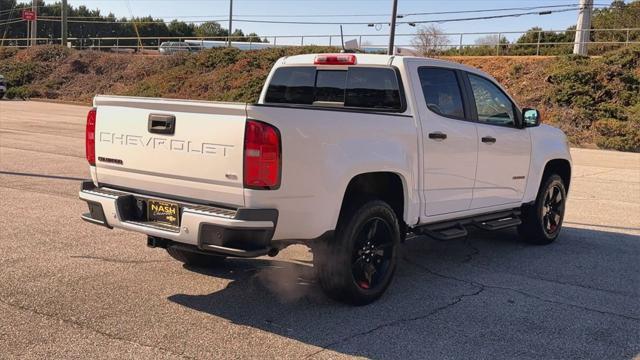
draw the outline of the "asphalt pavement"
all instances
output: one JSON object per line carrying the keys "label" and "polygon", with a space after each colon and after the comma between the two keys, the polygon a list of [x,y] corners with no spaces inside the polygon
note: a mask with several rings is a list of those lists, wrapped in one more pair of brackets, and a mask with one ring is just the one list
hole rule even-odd
{"label": "asphalt pavement", "polygon": [[350,307],[326,299],[316,282],[309,252],[305,246],[291,246],[275,258],[231,259],[219,268],[188,268],[170,258],[163,250],[147,248],[145,236],[118,230],[109,230],[82,222],[78,216],[87,209],[77,196],[80,181],[88,176],[84,152],[84,125],[87,107],[36,102],[1,101],[0,110],[0,358],[96,358],[100,359],[227,358],[334,358],[353,357],[417,359],[631,359],[640,355],[640,154],[573,149],[574,169],[564,230],[556,243],[548,246],[532,246],[521,243],[513,230],[493,233],[474,231],[465,239],[441,242],[422,237],[409,239],[402,249],[402,259],[395,281],[381,300],[366,307]]}

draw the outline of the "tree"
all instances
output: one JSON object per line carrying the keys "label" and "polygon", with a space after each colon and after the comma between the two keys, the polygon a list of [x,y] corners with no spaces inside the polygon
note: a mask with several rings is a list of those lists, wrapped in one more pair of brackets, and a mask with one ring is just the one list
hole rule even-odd
{"label": "tree", "polygon": [[496,34],[489,34],[491,35],[486,35],[478,38],[473,42],[477,45],[484,46],[490,46],[494,47],[499,44],[504,45],[508,44],[509,42],[507,38],[503,36]]}
{"label": "tree", "polygon": [[[159,38],[174,37],[191,37],[198,36],[218,38],[222,40],[226,39],[228,31],[215,22],[206,22],[199,26],[190,23],[174,20],[167,24],[163,19],[156,19],[149,16],[131,19],[123,18],[116,18],[114,14],[103,15],[99,9],[92,10],[83,5],[76,7],[67,4],[67,13],[74,21],[69,23],[69,37],[82,39],[73,41],[74,46],[85,46],[98,45],[98,42],[86,39],[102,37],[124,37],[135,38],[137,35],[132,21],[135,21],[140,37],[151,37],[151,39],[142,40],[143,46],[156,46]],[[20,19],[21,8],[31,8],[31,0],[18,1],[14,0],[0,0],[0,37],[3,36],[7,39],[22,39],[26,37],[26,27]],[[60,30],[61,2],[50,2],[45,4],[44,0],[37,0],[38,12],[39,17],[48,17],[51,21],[38,21],[38,36],[51,38],[50,43],[55,38],[60,38]],[[236,33],[242,36],[241,41],[251,41],[259,42],[259,36],[253,33],[245,36],[241,29],[237,29]],[[128,40],[120,39],[117,43],[121,46],[137,46],[137,40]],[[116,45],[116,40],[103,40],[99,44],[104,48]]]}
{"label": "tree", "polygon": [[418,50],[418,52],[424,55],[431,55],[440,52],[446,51],[450,41],[441,29],[436,25],[430,25],[419,28],[416,35],[411,42],[414,47]]}
{"label": "tree", "polygon": [[216,22],[211,21],[209,22],[205,22],[198,26],[195,30],[196,36],[201,37],[228,37],[228,30],[223,28],[222,28],[220,24]]}
{"label": "tree", "polygon": [[191,37],[195,36],[195,24],[188,24],[184,22],[176,20],[172,20],[168,25],[168,29],[172,36],[183,37]]}

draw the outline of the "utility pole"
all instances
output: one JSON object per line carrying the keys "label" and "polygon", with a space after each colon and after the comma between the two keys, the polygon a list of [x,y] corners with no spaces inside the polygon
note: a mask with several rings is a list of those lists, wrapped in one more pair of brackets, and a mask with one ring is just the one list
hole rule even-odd
{"label": "utility pole", "polygon": [[[31,45],[33,46],[37,45],[37,18],[32,21],[31,22]],[[37,0],[32,0],[32,10],[36,15],[37,17]]]}
{"label": "utility pole", "polygon": [[396,25],[397,11],[397,7],[398,3],[397,0],[393,0],[392,11],[392,16],[390,26],[390,34],[389,43],[388,54],[393,56],[394,52],[394,45],[395,35]]}
{"label": "utility pole", "polygon": [[66,47],[67,45],[68,28],[67,15],[67,0],[62,0],[61,21],[61,40],[62,46]]}
{"label": "utility pole", "polygon": [[232,45],[231,34],[232,36],[232,26],[233,6],[233,0],[228,0],[230,1],[229,16],[228,38],[228,47],[231,47]]}
{"label": "utility pole", "polygon": [[577,23],[576,30],[574,45],[573,54],[587,56],[587,43],[589,42],[590,38],[591,17],[593,6],[593,0],[580,0],[580,5]]}

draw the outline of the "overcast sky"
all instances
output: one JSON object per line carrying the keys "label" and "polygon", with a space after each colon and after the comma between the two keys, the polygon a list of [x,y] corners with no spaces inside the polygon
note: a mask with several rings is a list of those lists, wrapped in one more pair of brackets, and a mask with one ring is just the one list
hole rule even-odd
{"label": "overcast sky", "polygon": [[[391,0],[234,0],[234,19],[328,22],[383,22],[388,20],[391,9]],[[219,20],[226,28],[230,0],[68,0],[73,6],[84,5],[92,9],[99,9],[105,14],[111,12],[120,17],[143,16],[149,15],[170,20],[176,18],[185,21]],[[538,25],[544,29],[563,29],[575,23],[577,18],[577,9],[567,12],[554,13],[547,15],[531,15],[511,18],[442,23],[438,25],[446,32],[479,32],[522,31]],[[426,0],[399,0],[399,14],[486,9],[573,4],[577,4],[580,0],[448,0],[444,1]],[[305,35],[340,34],[339,25],[256,24],[236,21],[233,28],[241,28],[245,33],[255,32],[261,35]],[[520,9],[502,12],[405,16],[404,21],[413,21],[497,15],[509,13],[526,12]],[[365,25],[344,25],[344,34],[373,34],[386,35],[389,31],[389,25],[381,26],[379,30]],[[415,34],[415,28],[405,24],[398,26],[398,34]],[[371,43],[384,44],[387,40],[383,37],[370,37],[364,39]],[[401,37],[396,41],[401,44],[409,43],[410,37]],[[346,15],[357,14],[361,16],[318,17],[316,15]],[[596,6],[609,4],[610,0],[595,0]],[[304,43],[314,43],[313,38],[307,38]],[[464,42],[472,42],[473,36],[469,36]],[[511,40],[519,35],[507,35]],[[327,42],[325,38],[314,42]],[[56,1],[45,1],[50,4]]]}

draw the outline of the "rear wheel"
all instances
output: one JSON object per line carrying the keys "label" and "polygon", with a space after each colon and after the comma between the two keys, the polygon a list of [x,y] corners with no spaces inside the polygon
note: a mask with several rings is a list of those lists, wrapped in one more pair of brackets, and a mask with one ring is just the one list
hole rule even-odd
{"label": "rear wheel", "polygon": [[545,180],[538,193],[536,203],[532,206],[528,206],[523,209],[522,218],[523,222],[518,229],[520,236],[527,242],[535,244],[548,244],[554,241],[558,236],[560,232],[564,218],[566,199],[566,190],[562,178],[556,174],[553,174]]}
{"label": "rear wheel", "polygon": [[363,305],[373,302],[381,296],[390,284],[397,266],[398,248],[401,239],[398,220],[395,213],[391,207],[384,202],[375,200],[367,202],[352,211],[345,211],[344,218],[340,220],[335,236],[314,249],[314,262],[320,283],[327,295],[336,300],[355,305]]}
{"label": "rear wheel", "polygon": [[173,258],[187,265],[202,267],[206,267],[218,265],[224,261],[225,257],[223,256],[204,254],[190,251],[174,246],[169,246],[166,250],[169,255]]}

